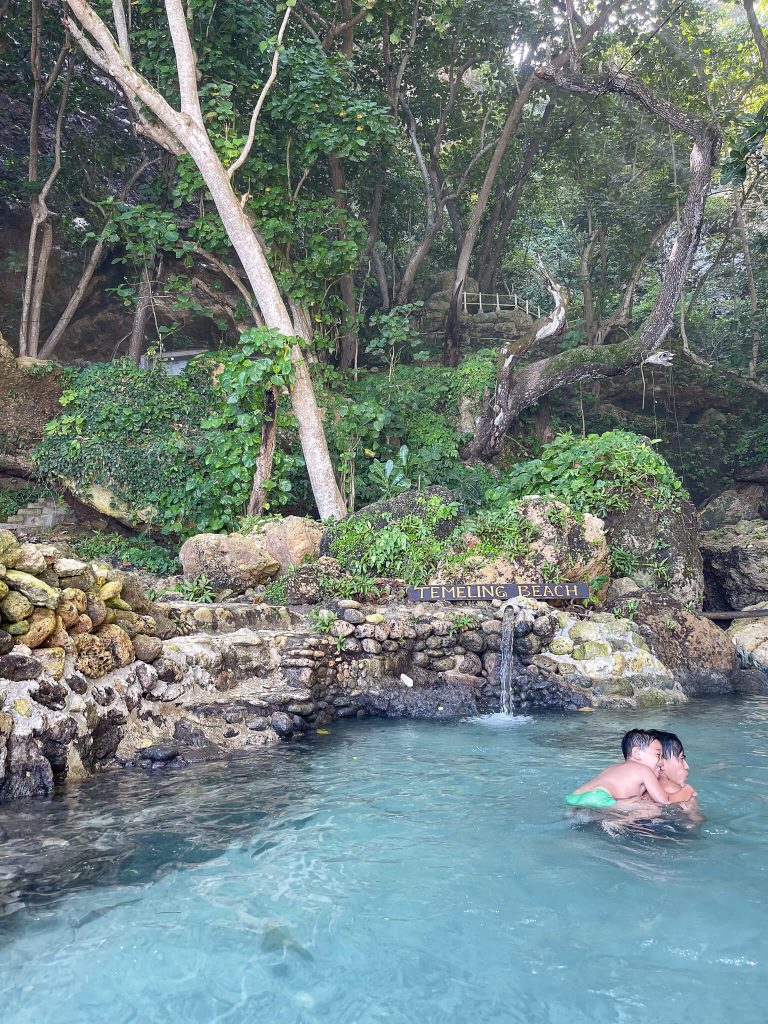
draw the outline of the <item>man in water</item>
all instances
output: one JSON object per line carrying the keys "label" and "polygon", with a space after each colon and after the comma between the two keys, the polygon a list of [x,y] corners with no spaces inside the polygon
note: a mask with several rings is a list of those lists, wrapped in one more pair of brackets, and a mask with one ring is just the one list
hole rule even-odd
{"label": "man in water", "polygon": [[633,728],[623,736],[621,747],[625,760],[606,769],[566,797],[566,803],[575,807],[595,808],[636,809],[638,798],[645,798],[662,805],[685,802],[696,796],[695,791],[685,783],[673,792],[667,793],[659,779],[662,762],[662,744],[650,731]]}
{"label": "man in water", "polygon": [[[689,769],[682,742],[674,733],[655,730],[648,730],[651,735],[660,742],[662,749],[661,769],[659,777],[659,781],[666,794],[670,797],[684,789],[688,790],[692,788],[686,785],[689,773]],[[684,808],[692,817],[699,818],[697,805],[694,801],[693,806]],[[689,800],[695,801],[697,795],[694,790]]]}

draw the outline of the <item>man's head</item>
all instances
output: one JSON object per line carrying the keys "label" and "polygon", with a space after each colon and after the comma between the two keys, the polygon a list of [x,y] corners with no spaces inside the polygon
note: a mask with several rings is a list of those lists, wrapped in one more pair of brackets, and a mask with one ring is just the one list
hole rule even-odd
{"label": "man's head", "polygon": [[658,775],[661,764],[662,748],[661,743],[649,730],[634,729],[624,734],[621,745],[622,753],[626,761],[634,761],[650,768]]}
{"label": "man's head", "polygon": [[661,771],[670,781],[681,786],[685,784],[689,771],[682,742],[675,734],[661,731],[650,730],[651,735],[660,742],[662,749],[662,758]]}

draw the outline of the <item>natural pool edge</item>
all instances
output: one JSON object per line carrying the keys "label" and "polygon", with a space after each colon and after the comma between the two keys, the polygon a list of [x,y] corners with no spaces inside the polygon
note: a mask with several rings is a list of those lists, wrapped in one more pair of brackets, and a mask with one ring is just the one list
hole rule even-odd
{"label": "natural pool edge", "polygon": [[[106,769],[133,764],[151,766],[218,759],[230,753],[290,739],[339,719],[368,717],[449,719],[497,711],[500,703],[499,663],[504,606],[388,605],[379,608],[348,601],[330,602],[322,633],[301,617],[270,628],[241,627],[236,608],[209,609],[187,603],[165,607],[184,635],[164,642],[162,656],[152,664],[137,662],[92,680],[68,665],[59,680],[44,675],[32,652],[19,654],[17,679],[0,679],[0,801],[51,794],[55,786],[79,780]],[[635,623],[606,612],[574,614],[524,598],[514,602],[514,667],[510,700],[520,710],[652,707],[683,703],[691,696],[768,692],[768,678],[761,672],[739,668],[734,647],[722,631],[668,596],[642,594],[640,605],[650,610]],[[562,648],[579,642],[588,658],[557,653],[557,640]],[[210,621],[214,631],[200,633]]]}

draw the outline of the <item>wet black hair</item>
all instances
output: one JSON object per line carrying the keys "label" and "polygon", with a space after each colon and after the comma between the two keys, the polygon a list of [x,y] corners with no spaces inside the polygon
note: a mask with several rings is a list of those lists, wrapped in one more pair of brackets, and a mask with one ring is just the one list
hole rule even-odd
{"label": "wet black hair", "polygon": [[666,759],[684,757],[685,755],[683,745],[677,735],[669,732],[654,730],[649,730],[652,737],[660,742],[662,747],[662,756]]}
{"label": "wet black hair", "polygon": [[623,736],[621,743],[622,754],[626,761],[634,748],[643,749],[649,746],[652,741],[659,738],[650,731],[642,729],[632,729]]}

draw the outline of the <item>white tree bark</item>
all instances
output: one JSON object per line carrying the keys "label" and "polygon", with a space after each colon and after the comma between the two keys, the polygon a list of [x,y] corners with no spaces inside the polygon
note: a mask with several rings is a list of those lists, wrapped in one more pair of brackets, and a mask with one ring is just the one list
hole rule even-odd
{"label": "white tree bark", "polygon": [[[86,0],[65,0],[71,14],[65,21],[73,36],[92,62],[116,81],[129,98],[144,105],[160,122],[158,126],[145,120],[144,133],[173,152],[186,151],[193,159],[211,195],[229,239],[243,266],[266,324],[291,337],[297,333],[253,227],[204,126],[197,85],[196,61],[181,0],[165,0],[166,13],[177,64],[181,103],[178,111],[127,60],[107,27]],[[295,368],[295,383],[292,392],[292,404],[311,485],[321,518],[341,518],[347,512],[335,478],[320,413],[306,362],[297,343],[291,353]]]}

